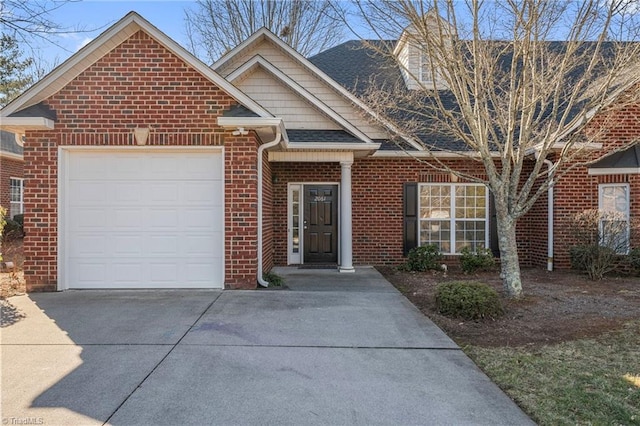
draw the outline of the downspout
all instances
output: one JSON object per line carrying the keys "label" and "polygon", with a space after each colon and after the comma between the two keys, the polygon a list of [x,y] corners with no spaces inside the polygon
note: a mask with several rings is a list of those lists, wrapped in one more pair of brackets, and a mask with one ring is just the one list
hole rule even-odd
{"label": "downspout", "polygon": [[[550,181],[548,191],[548,248],[547,271],[553,271],[554,261],[553,256],[554,258],[554,186],[552,181]],[[544,162],[548,167],[548,175],[550,178],[552,171],[553,163],[549,160],[545,158]]]}
{"label": "downspout", "polygon": [[257,239],[257,260],[258,264],[257,275],[257,281],[260,286],[264,287],[268,287],[269,283],[263,279],[263,263],[263,219],[262,215],[263,209],[263,153],[265,149],[274,147],[280,143],[282,135],[281,128],[279,124],[276,128],[276,134],[274,140],[262,145],[258,149],[258,162],[257,166],[258,178],[258,185],[257,192],[258,198],[257,202],[258,204]]}

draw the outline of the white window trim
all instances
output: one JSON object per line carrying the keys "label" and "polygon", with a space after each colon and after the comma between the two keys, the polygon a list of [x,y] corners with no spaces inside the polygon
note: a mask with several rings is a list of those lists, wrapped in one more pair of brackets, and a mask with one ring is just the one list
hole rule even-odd
{"label": "white window trim", "polygon": [[[427,186],[447,186],[451,188],[450,193],[451,203],[449,207],[450,209],[449,220],[451,225],[450,236],[450,246],[452,250],[455,250],[456,245],[455,230],[455,222],[458,220],[466,221],[463,219],[456,219],[455,214],[456,203],[455,190],[456,187],[472,186],[484,186],[479,184],[467,183],[439,183],[436,182],[432,183],[419,183],[418,186],[417,202],[418,214],[417,239],[418,245],[422,245],[421,238],[421,231],[423,219],[421,216],[421,188]],[[484,220],[485,224],[485,248],[489,248],[490,225],[489,220],[490,220],[489,197],[490,193],[489,188],[485,186],[485,216]],[[452,252],[444,252],[441,254],[459,256],[460,253]],[[478,219],[466,219],[469,221]]]}
{"label": "white window trim", "polygon": [[10,177],[9,188],[10,186],[10,191],[12,187],[11,183],[15,180],[20,182],[20,201],[12,201],[12,195],[10,192],[10,198],[9,213],[13,219],[14,214],[12,214],[14,205],[18,205],[19,213],[15,213],[18,214],[24,214],[24,178]]}
{"label": "white window trim", "polygon": [[[288,185],[287,220],[287,244],[288,246],[287,250],[288,256],[287,265],[302,264],[303,243],[304,237],[303,239],[302,218],[302,213],[303,204],[302,200],[303,196],[303,185],[298,183],[294,184],[290,183]],[[298,202],[299,206],[298,213],[298,253],[293,253],[293,192],[298,190]]]}
{"label": "white window trim", "polygon": [[[630,187],[629,183],[609,183],[605,184],[598,184],[598,207],[599,211],[605,211],[603,205],[603,195],[604,189],[609,188],[624,187],[626,194],[626,208],[623,213],[625,216],[627,227],[627,239],[626,243],[627,248],[625,252],[620,254],[628,254],[630,247],[630,212]],[[600,219],[599,225],[600,231],[602,233],[602,224]]]}

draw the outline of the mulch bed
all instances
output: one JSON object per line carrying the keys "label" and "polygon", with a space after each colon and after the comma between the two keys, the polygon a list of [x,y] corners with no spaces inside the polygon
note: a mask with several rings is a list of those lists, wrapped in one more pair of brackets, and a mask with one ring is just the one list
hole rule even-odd
{"label": "mulch bed", "polygon": [[450,281],[476,281],[488,284],[503,294],[502,282],[497,271],[466,275],[459,271],[418,273],[401,271],[391,267],[378,267],[379,271],[417,307],[444,330],[450,337],[463,346],[468,344],[489,347],[535,345],[548,344],[594,336],[620,328],[624,323],[634,319],[640,319],[640,277],[609,277],[601,281],[591,281],[585,276],[569,271],[548,272],[541,269],[524,269],[521,274],[525,296],[522,300],[514,301],[503,297],[506,316],[496,320],[470,321],[448,318],[436,312],[434,299],[435,289],[438,284]]}

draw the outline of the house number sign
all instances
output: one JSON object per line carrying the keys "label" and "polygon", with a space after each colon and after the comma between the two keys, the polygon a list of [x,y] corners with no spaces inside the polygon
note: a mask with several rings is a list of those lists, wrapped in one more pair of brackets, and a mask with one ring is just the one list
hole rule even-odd
{"label": "house number sign", "polygon": [[315,202],[322,202],[326,201],[326,196],[315,196],[314,199]]}

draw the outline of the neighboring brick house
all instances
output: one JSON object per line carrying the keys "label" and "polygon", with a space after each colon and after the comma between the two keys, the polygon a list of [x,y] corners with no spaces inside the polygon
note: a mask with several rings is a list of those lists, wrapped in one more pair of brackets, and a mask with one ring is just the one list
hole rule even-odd
{"label": "neighboring brick house", "polygon": [[16,140],[15,134],[2,130],[0,132],[0,205],[7,210],[7,217],[12,218],[16,215],[24,213],[23,192],[24,185],[23,174],[24,163],[23,154],[23,149]]}
{"label": "neighboring brick house", "polygon": [[[406,140],[406,151],[391,142],[394,126],[380,121],[357,96],[365,76],[380,70],[386,79],[402,80],[399,69],[383,68],[356,42],[345,43],[307,60],[263,28],[209,68],[134,12],[130,13],[2,110],[2,128],[25,135],[25,275],[29,291],[49,291],[73,288],[252,288],[273,265],[323,264],[336,266],[340,272],[352,272],[355,265],[401,263],[408,248],[426,242],[436,242],[442,251],[454,257],[464,246],[497,248],[489,191],[485,186],[462,182],[411,157],[429,158],[419,145]],[[640,189],[635,174],[620,175],[617,164],[606,163],[603,174],[578,169],[566,182],[579,177],[593,189],[579,208],[598,207],[598,196],[622,197]],[[547,265],[547,200],[542,198],[520,229],[523,264],[537,266]],[[453,153],[457,142],[443,139],[442,160],[456,169],[478,175],[477,164]],[[556,185],[557,220],[565,217],[573,194],[563,180]],[[561,239],[555,246],[561,267],[566,267],[566,243]],[[626,181],[631,186],[603,186],[599,192],[598,183]]]}

